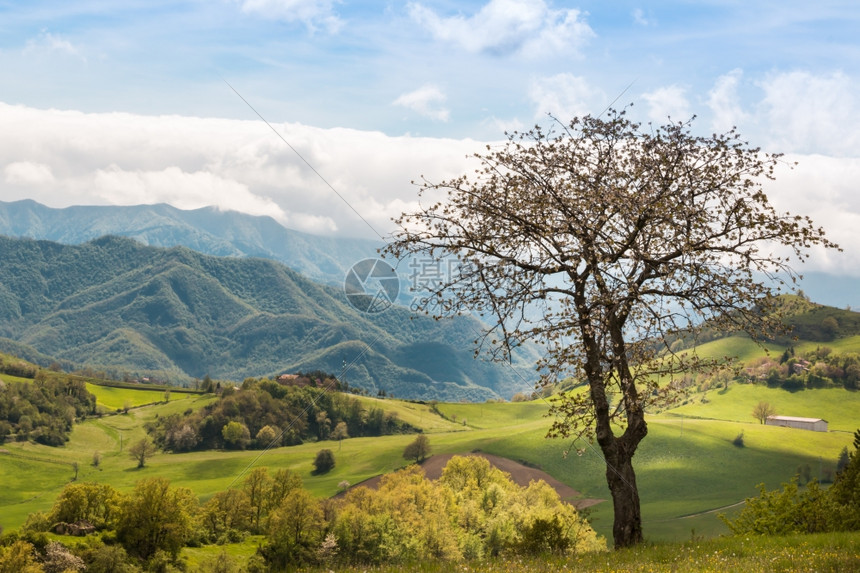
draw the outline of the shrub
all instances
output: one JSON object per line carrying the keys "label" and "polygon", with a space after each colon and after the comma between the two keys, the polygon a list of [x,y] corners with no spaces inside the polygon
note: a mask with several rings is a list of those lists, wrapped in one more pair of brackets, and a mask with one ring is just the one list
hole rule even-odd
{"label": "shrub", "polygon": [[745,446],[744,439],[744,433],[742,430],[733,440],[732,442],[734,446],[741,448]]}
{"label": "shrub", "polygon": [[318,452],[313,463],[314,467],[314,474],[321,474],[326,473],[335,467],[335,460],[332,451],[328,449],[323,449]]}
{"label": "shrub", "polygon": [[246,425],[236,421],[229,421],[222,429],[222,435],[225,441],[233,447],[244,449],[250,441],[250,432]]}

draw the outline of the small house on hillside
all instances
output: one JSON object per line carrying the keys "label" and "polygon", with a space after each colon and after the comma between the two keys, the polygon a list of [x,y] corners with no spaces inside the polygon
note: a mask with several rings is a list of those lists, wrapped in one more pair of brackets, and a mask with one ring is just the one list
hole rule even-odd
{"label": "small house on hillside", "polygon": [[788,427],[813,431],[828,432],[828,421],[818,418],[813,418],[773,415],[766,418],[766,425]]}

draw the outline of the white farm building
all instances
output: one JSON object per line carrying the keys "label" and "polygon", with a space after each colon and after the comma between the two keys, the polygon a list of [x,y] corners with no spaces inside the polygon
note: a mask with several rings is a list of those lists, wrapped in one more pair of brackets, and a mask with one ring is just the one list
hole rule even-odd
{"label": "white farm building", "polygon": [[812,418],[788,416],[774,415],[766,418],[766,425],[788,427],[813,431],[828,432],[828,421],[818,418]]}

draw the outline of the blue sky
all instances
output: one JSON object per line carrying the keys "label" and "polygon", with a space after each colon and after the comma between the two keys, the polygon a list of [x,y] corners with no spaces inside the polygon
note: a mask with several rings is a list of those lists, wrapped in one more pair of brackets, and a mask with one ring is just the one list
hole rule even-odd
{"label": "blue sky", "polygon": [[[14,2],[0,3],[0,48],[4,72],[2,101],[44,108],[248,118],[248,111],[220,79],[227,79],[272,121],[288,121],[329,128],[337,126],[399,134],[484,138],[498,137],[500,127],[529,126],[554,107],[560,111],[597,113],[632,83],[619,102],[658,107],[644,96],[670,87],[688,103],[675,108],[710,120],[709,93],[723,75],[737,74],[736,95],[752,110],[766,97],[766,85],[781,74],[800,71],[824,77],[839,73],[856,78],[860,61],[860,10],[854,3],[764,2],[563,2],[528,1],[371,3],[288,0],[218,0],[183,2]],[[664,108],[672,98],[664,92]]]}
{"label": "blue sky", "polygon": [[[128,1],[0,2],[0,137],[0,199],[32,198],[53,206],[168,202],[185,209],[209,204],[272,216],[288,226],[316,233],[370,236],[390,230],[389,218],[415,203],[415,189],[409,182],[423,174],[438,180],[469,168],[465,155],[503,137],[504,130],[528,128],[552,112],[560,117],[601,112],[609,103],[632,104],[634,116],[657,123],[697,115],[696,129],[723,131],[734,125],[755,145],[787,154],[801,164],[767,189],[777,207],[812,215],[847,250],[843,255],[819,254],[811,264],[817,270],[860,276],[860,256],[853,251],[860,223],[860,53],[860,10],[854,2],[564,2],[545,0],[420,1],[403,3],[291,0]],[[370,222],[371,230],[299,161],[223,81],[228,81]]]}

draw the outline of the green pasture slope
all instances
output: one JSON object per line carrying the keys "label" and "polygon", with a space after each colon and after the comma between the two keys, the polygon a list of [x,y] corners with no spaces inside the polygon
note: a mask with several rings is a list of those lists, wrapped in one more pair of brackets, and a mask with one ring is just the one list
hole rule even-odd
{"label": "green pasture slope", "polygon": [[[54,377],[64,379],[68,378],[84,381],[86,385],[86,389],[96,397],[97,405],[102,412],[113,411],[128,408],[133,408],[165,401],[165,392],[167,392],[170,400],[180,399],[184,394],[197,392],[187,388],[153,385],[143,385],[110,380],[102,380],[94,378],[40,369],[36,365],[4,353],[0,353],[0,360],[8,364],[19,362],[31,367],[35,370],[39,369],[49,378]],[[21,382],[30,383],[34,379],[15,376],[0,372],[0,380],[7,382]]]}
{"label": "green pasture slope", "polygon": [[[649,417],[649,433],[635,456],[646,538],[657,541],[689,539],[692,535],[710,537],[727,531],[715,514],[755,494],[758,482],[774,488],[791,478],[799,466],[808,464],[816,476],[826,468],[833,468],[840,449],[851,444],[851,432],[860,422],[853,413],[860,411],[860,394],[834,389],[790,393],[777,389],[733,384],[727,389],[691,396],[683,406]],[[154,417],[201,407],[217,397],[174,393],[166,404],[161,391],[158,402],[132,409],[127,413],[90,419],[76,426],[66,447],[54,448],[28,443],[6,443],[0,456],[0,526],[17,528],[32,511],[48,511],[60,489],[74,477],[73,463],[78,463],[78,479],[105,482],[127,491],[141,478],[161,475],[177,485],[191,488],[203,502],[216,492],[239,484],[252,467],[288,468],[298,473],[312,493],[325,497],[336,493],[341,480],[353,484],[406,465],[401,452],[415,436],[407,435],[347,439],[341,442],[311,443],[268,451],[213,451],[157,455],[140,471],[124,451],[129,443],[144,436],[143,424]],[[397,412],[399,417],[425,430],[434,453],[463,453],[479,450],[538,466],[589,498],[610,499],[605,483],[605,466],[596,445],[566,440],[545,440],[548,423],[545,401],[520,403],[436,404],[437,415],[430,404],[364,398],[367,404]],[[790,414],[823,416],[835,431],[819,433],[762,426],[749,415],[758,400],[767,399]],[[311,461],[322,447],[332,449],[338,462],[332,473],[313,477]],[[611,535],[611,503],[601,503],[590,509],[594,527],[605,536]],[[149,401],[148,390],[122,389],[127,393],[141,392],[140,402]],[[731,441],[742,431],[746,447],[738,448]],[[98,468],[91,465],[95,451],[102,457]],[[805,404],[810,410],[789,410],[789,406]]]}
{"label": "green pasture slope", "polygon": [[[127,408],[135,408],[145,405],[154,404],[165,400],[165,389],[151,389],[144,387],[137,388],[118,386],[109,386],[87,382],[87,390],[97,397],[97,405],[111,411]],[[168,394],[170,401],[182,399],[188,395],[169,389]]]}

